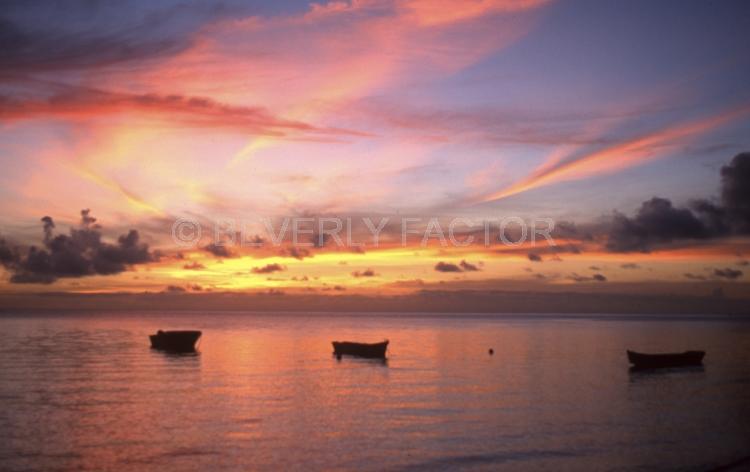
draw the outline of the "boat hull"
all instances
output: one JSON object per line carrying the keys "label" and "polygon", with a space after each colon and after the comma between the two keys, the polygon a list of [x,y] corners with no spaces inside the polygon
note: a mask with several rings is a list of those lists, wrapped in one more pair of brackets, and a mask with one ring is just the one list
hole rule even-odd
{"label": "boat hull", "polygon": [[374,358],[385,359],[388,341],[373,344],[350,342],[343,342],[333,341],[334,355],[338,357],[345,355],[366,358]]}
{"label": "boat hull", "polygon": [[648,354],[640,353],[632,351],[627,351],[628,359],[635,369],[645,369],[664,368],[690,366],[697,366],[701,365],[705,355],[705,351],[686,351],[682,353]]}
{"label": "boat hull", "polygon": [[151,343],[151,347],[154,349],[172,352],[194,352],[196,343],[202,334],[201,331],[160,331],[155,334],[149,336]]}

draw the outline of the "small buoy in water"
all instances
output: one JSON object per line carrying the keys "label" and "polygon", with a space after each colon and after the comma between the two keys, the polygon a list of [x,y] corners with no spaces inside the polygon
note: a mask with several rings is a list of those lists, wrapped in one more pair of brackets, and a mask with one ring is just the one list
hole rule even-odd
{"label": "small buoy in water", "polygon": [[488,351],[489,355],[493,355],[494,353],[494,351],[491,347]]}

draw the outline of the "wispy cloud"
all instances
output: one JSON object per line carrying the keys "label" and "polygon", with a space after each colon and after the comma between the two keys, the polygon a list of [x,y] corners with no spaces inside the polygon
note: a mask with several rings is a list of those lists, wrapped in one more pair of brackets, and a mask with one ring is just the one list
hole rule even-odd
{"label": "wispy cloud", "polygon": [[573,154],[561,159],[557,159],[544,163],[528,176],[501,190],[473,199],[474,203],[494,201],[534,189],[564,181],[581,179],[614,172],[633,166],[652,159],[663,157],[671,147],[710,131],[750,113],[750,105],[745,104],[710,117],[669,126],[660,130],[639,136],[632,139],[591,152],[580,154]]}
{"label": "wispy cloud", "polygon": [[18,98],[0,95],[0,119],[8,121],[56,118],[61,119],[93,119],[112,114],[138,114],[175,126],[221,128],[254,134],[280,137],[292,133],[298,135],[302,133],[363,136],[368,134],[349,130],[320,127],[307,123],[281,118],[262,107],[239,106],[217,102],[210,98],[180,95],[138,94],[121,93],[86,87],[77,87],[55,84],[59,91],[49,96]]}
{"label": "wispy cloud", "polygon": [[[305,14],[274,18],[253,18],[241,21],[220,22],[204,33],[205,41],[198,40],[199,47],[182,55],[189,68],[192,54],[241,57],[246,44],[254,45],[247,51],[252,57],[255,68],[277,71],[274,76],[283,78],[283,82],[262,80],[256,83],[258,88],[275,95],[283,116],[301,120],[324,121],[351,103],[377,91],[382,92],[404,80],[429,74],[444,76],[474,63],[491,53],[503,49],[530,30],[533,24],[527,15],[548,2],[536,0],[466,1],[458,8],[436,0],[404,0],[383,2],[369,1],[315,3]],[[242,162],[259,151],[274,146],[275,138],[267,136],[253,139],[235,155],[232,165]],[[256,53],[259,48],[267,53],[259,57]],[[237,72],[226,71],[229,76]]]}

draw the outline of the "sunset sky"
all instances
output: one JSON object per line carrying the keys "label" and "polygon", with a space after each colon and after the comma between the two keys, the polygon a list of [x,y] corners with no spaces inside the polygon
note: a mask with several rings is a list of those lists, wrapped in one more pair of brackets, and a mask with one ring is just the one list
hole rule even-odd
{"label": "sunset sky", "polygon": [[[231,1],[5,2],[0,7],[0,292],[239,292],[395,295],[433,289],[477,290],[696,293],[744,296],[750,272],[750,149],[750,6],[746,1],[363,0],[359,1]],[[414,233],[402,244],[401,220],[414,217],[411,229],[425,229],[433,217],[445,232],[454,218],[488,221],[493,236],[500,218],[552,219],[555,247],[544,241],[511,245],[495,240],[458,246]],[[276,232],[285,218],[334,218],[353,222],[352,237],[364,247],[339,246],[329,239],[301,245],[287,238],[274,245],[263,221],[272,221]],[[200,223],[203,238],[190,247],[175,244],[172,227],[179,218]],[[231,243],[227,230],[214,242],[214,222],[231,220],[255,245]],[[363,218],[389,219],[375,248]],[[457,226],[463,236],[481,233],[480,227]]]}

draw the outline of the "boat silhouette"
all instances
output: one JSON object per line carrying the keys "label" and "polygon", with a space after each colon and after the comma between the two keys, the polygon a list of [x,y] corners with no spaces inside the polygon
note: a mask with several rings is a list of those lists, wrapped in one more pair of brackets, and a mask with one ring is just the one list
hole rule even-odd
{"label": "boat silhouette", "polygon": [[705,355],[705,351],[687,351],[680,353],[668,353],[652,354],[640,353],[633,351],[627,350],[627,354],[629,361],[635,369],[647,369],[692,366],[702,365],[702,361]]}
{"label": "boat silhouette", "polygon": [[386,352],[389,341],[387,340],[377,343],[364,343],[344,341],[343,342],[333,341],[334,355],[339,358],[344,355],[366,358],[377,358],[384,359],[386,356]]}
{"label": "boat silhouette", "polygon": [[185,330],[164,331],[158,330],[156,334],[149,336],[151,343],[151,347],[154,349],[172,352],[195,352],[195,345],[202,333],[201,331]]}

